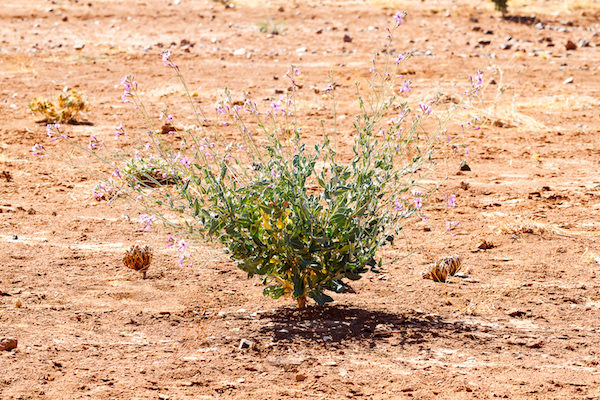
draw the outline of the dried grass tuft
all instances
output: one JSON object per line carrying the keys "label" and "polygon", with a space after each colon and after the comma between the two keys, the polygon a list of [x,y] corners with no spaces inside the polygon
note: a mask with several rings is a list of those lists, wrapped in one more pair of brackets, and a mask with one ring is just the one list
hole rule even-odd
{"label": "dried grass tuft", "polygon": [[66,93],[61,93],[55,101],[35,97],[32,102],[28,104],[29,109],[36,115],[41,115],[42,119],[38,122],[53,123],[64,123],[75,122],[82,112],[89,110],[89,103],[83,99],[83,94],[75,90],[70,90]]}
{"label": "dried grass tuft", "polygon": [[560,227],[557,224],[544,222],[518,217],[503,216],[493,215],[494,223],[491,227],[496,233],[509,234],[519,234],[526,233],[540,235],[547,233],[550,233],[573,238],[583,236],[590,236],[594,237],[599,235],[596,233],[581,231],[567,230]]}
{"label": "dried grass tuft", "polygon": [[455,254],[454,256],[443,258],[429,265],[422,273],[423,279],[429,279],[438,282],[446,282],[447,276],[453,276],[460,270],[462,263],[461,257]]}
{"label": "dried grass tuft", "polygon": [[472,116],[479,119],[482,125],[492,126],[504,128],[516,128],[520,130],[534,131],[539,130],[547,131],[550,129],[535,119],[512,109],[500,109],[496,107],[484,110],[478,110],[471,114]]}
{"label": "dried grass tuft", "polygon": [[584,253],[581,258],[581,262],[583,263],[590,264],[600,264],[600,255],[594,252],[590,251],[589,252],[589,247]]}
{"label": "dried grass tuft", "polygon": [[517,234],[526,233],[539,235],[559,229],[558,227],[552,224],[537,221],[529,219],[521,219],[519,218],[515,219],[505,218],[500,221],[498,228],[500,233],[509,234]]}
{"label": "dried grass tuft", "polygon": [[123,262],[125,266],[132,269],[143,273],[143,279],[145,279],[147,271],[151,263],[153,256],[153,250],[150,246],[146,245],[142,246],[136,244],[127,250],[123,258]]}

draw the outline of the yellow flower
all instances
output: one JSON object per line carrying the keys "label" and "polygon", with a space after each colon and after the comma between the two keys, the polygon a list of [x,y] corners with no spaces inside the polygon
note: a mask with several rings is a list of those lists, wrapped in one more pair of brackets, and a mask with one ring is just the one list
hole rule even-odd
{"label": "yellow flower", "polygon": [[263,229],[268,230],[272,230],[272,226],[270,224],[269,220],[269,216],[261,210],[262,216],[263,221],[262,224]]}

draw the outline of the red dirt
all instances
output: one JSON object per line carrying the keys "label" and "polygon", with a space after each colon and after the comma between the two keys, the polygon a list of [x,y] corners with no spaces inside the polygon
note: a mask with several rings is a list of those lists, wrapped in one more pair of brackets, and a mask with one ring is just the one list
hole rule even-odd
{"label": "red dirt", "polygon": [[[36,96],[53,97],[66,87],[84,91],[93,109],[85,114],[88,124],[62,126],[72,136],[112,141],[114,127],[121,123],[131,132],[144,127],[135,110],[121,101],[120,77],[134,73],[156,115],[166,102],[177,119],[186,115],[175,76],[160,61],[161,49],[170,48],[186,79],[206,108],[215,102],[225,84],[238,93],[247,88],[257,100],[276,96],[274,89],[286,89],[282,78],[291,63],[302,68],[304,89],[326,87],[328,70],[335,69],[340,88],[343,133],[347,133],[356,108],[352,83],[367,78],[371,51],[386,42],[384,30],[395,11],[362,1],[276,2],[253,6],[240,1],[233,9],[213,1],[119,0],[5,0],[0,9],[0,337],[18,338],[18,349],[0,353],[0,399],[163,399],[408,398],[600,399],[600,265],[600,208],[599,37],[598,10],[569,11],[563,3],[551,2],[511,11],[535,19],[501,18],[487,2],[407,2],[409,15],[398,34],[395,49],[417,53],[407,64],[406,74],[413,82],[412,100],[440,90],[456,94],[479,67],[497,84],[488,84],[481,102],[472,106],[509,119],[524,115],[533,118],[515,127],[487,125],[463,138],[469,147],[471,171],[453,173],[435,198],[428,216],[443,232],[445,220],[460,221],[454,236],[444,235],[421,250],[353,284],[355,294],[335,295],[335,304],[298,311],[291,300],[274,301],[263,297],[259,280],[249,280],[214,245],[196,246],[196,258],[206,261],[193,268],[178,268],[176,252],[165,247],[165,234],[159,230],[141,233],[137,210],[118,202],[111,207],[90,197],[95,180],[49,158],[33,157],[30,148],[36,143],[48,143],[44,125],[36,123],[26,106]],[[443,284],[421,279],[420,272],[428,262],[450,254],[460,254],[471,277],[455,277]],[[122,265],[123,252],[135,243],[152,245],[157,252],[146,280]],[[322,95],[307,89],[307,139],[319,139],[319,118],[332,119],[329,104]],[[259,32],[256,23],[267,16],[287,21],[285,34],[269,37]],[[440,235],[414,223],[405,230],[411,245]],[[520,217],[540,224],[514,233],[501,231]],[[443,204],[447,194],[457,194],[457,207],[449,211]],[[385,254],[402,255],[406,249],[401,242]],[[591,43],[566,51],[566,41]],[[242,338],[254,342],[249,348],[239,349]],[[479,250],[483,239],[494,247]],[[501,49],[511,35],[511,49]],[[232,54],[245,47],[246,55]],[[184,39],[195,46],[180,46]]]}

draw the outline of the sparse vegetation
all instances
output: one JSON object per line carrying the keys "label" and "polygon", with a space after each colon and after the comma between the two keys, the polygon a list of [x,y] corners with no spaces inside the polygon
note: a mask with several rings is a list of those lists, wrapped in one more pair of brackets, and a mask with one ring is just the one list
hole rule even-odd
{"label": "sparse vegetation", "polygon": [[[401,98],[411,91],[409,79],[397,82],[401,65],[411,54],[392,54],[393,31],[401,26],[404,13],[394,15],[395,28],[390,30],[386,52],[381,57],[376,53],[372,61],[372,75],[366,95],[357,83],[360,112],[354,123],[353,157],[348,160],[339,158],[336,106],[336,83],[333,74],[326,92],[332,102],[333,131],[324,131],[322,141],[310,146],[301,139],[302,126],[298,116],[298,68],[292,67],[286,75],[292,88],[278,100],[272,99],[269,109],[263,110],[249,97],[239,103],[227,88],[224,97],[216,106],[217,120],[210,125],[204,112],[194,101],[169,50],[161,54],[165,65],[173,69],[184,87],[202,136],[194,134],[192,130],[177,133],[182,142],[174,147],[155,129],[138,92],[138,83],[130,76],[123,79],[125,103],[134,103],[149,125],[148,136],[140,140],[135,158],[113,172],[111,179],[120,178],[125,184],[118,189],[153,217],[143,217],[148,229],[155,216],[173,228],[185,230],[188,235],[216,240],[226,247],[229,254],[249,276],[261,276],[265,295],[275,298],[291,295],[302,309],[310,297],[319,305],[334,300],[325,291],[340,293],[348,289],[346,280],[359,280],[366,271],[378,271],[384,262],[380,249],[393,242],[408,219],[425,217],[423,207],[446,175],[439,169],[461,153],[454,141],[465,131],[474,128],[473,121],[453,124],[453,119],[464,105],[463,100],[479,91],[483,82],[481,71],[470,77],[471,87],[457,103],[443,104],[441,93],[419,104],[415,111]],[[103,159],[104,144],[93,137],[88,147],[76,146]],[[237,128],[238,141],[224,141],[223,126]],[[182,224],[174,223],[164,215],[166,209],[180,215]],[[448,206],[455,207],[455,195],[448,196]],[[446,221],[447,230],[451,230],[458,223]],[[179,242],[181,251],[187,252],[187,244]],[[169,122],[174,118],[163,111]]]}
{"label": "sparse vegetation", "polygon": [[145,279],[149,267],[152,261],[153,255],[153,250],[150,246],[146,245],[141,246],[136,244],[132,246],[129,250],[127,250],[123,258],[123,262],[125,266],[139,272],[143,273],[143,279]]}
{"label": "sparse vegetation", "polygon": [[259,27],[260,32],[273,35],[277,35],[281,34],[285,32],[286,26],[286,20],[276,20],[273,18],[265,18],[257,22],[257,26]]}
{"label": "sparse vegetation", "polygon": [[82,113],[90,109],[89,103],[84,98],[82,93],[76,90],[69,90],[68,92],[59,94],[55,101],[37,97],[27,105],[33,114],[41,116],[40,122],[51,123],[70,123],[77,122]]}
{"label": "sparse vegetation", "polygon": [[502,12],[502,14],[506,14],[507,12],[507,6],[508,0],[492,0],[495,5],[495,9]]}

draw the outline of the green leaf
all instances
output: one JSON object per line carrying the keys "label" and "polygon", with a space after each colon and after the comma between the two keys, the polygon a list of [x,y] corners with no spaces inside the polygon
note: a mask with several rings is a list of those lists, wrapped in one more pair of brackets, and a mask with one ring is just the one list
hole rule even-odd
{"label": "green leaf", "polygon": [[350,187],[346,186],[338,186],[333,190],[333,194],[334,194],[338,196],[346,192],[351,189]]}
{"label": "green leaf", "polygon": [[286,293],[284,289],[277,286],[271,285],[273,286],[267,286],[263,291],[263,295],[266,296],[270,297],[276,300]]}
{"label": "green leaf", "polygon": [[341,293],[348,289],[349,288],[345,285],[343,283],[341,280],[335,280],[331,281],[331,289],[337,293]]}
{"label": "green leaf", "polygon": [[305,287],[304,280],[302,276],[294,275],[292,276],[292,281],[294,286],[293,297],[298,298],[305,294]]}
{"label": "green leaf", "polygon": [[198,216],[200,213],[200,205],[197,198],[196,198],[193,203],[192,206],[194,214],[194,216]]}
{"label": "green leaf", "polygon": [[333,302],[334,300],[333,298],[321,292],[313,291],[309,293],[309,297],[310,297],[315,300],[316,303],[320,306],[322,306],[328,302]]}
{"label": "green leaf", "polygon": [[361,279],[361,277],[360,275],[350,271],[346,271],[345,273],[345,277],[351,280],[355,281]]}

